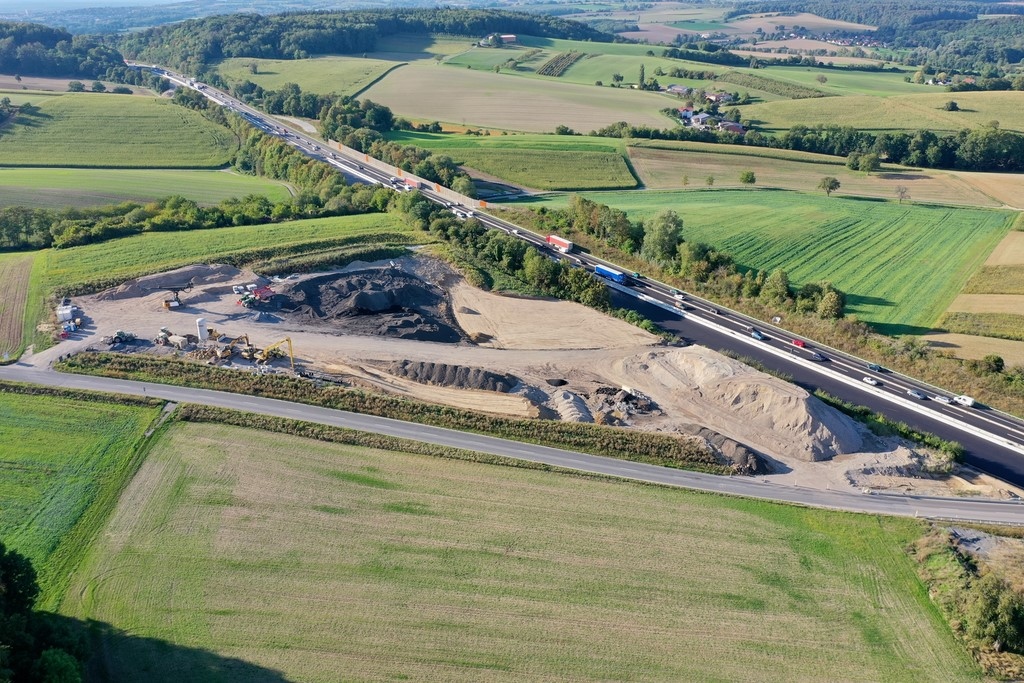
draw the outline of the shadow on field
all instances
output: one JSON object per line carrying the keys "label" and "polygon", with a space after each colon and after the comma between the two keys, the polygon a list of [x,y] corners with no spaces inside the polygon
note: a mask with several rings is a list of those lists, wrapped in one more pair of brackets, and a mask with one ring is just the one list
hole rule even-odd
{"label": "shadow on field", "polygon": [[91,657],[86,665],[85,681],[146,681],[151,683],[189,681],[231,681],[265,683],[283,683],[288,680],[281,672],[261,667],[252,663],[203,650],[176,645],[163,640],[132,635],[110,624],[91,620],[84,621],[53,614],[53,619],[69,631],[82,633],[89,645]]}

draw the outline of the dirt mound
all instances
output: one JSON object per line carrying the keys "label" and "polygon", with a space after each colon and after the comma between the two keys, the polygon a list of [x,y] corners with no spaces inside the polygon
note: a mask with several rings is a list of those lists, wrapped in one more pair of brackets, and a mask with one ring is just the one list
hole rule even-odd
{"label": "dirt mound", "polygon": [[719,433],[697,424],[681,424],[679,429],[700,439],[715,456],[719,463],[732,468],[734,473],[746,475],[767,474],[770,470],[763,459],[759,457],[757,453],[748,447]]}
{"label": "dirt mound", "polygon": [[298,319],[305,323],[321,323],[342,328],[346,333],[396,337],[402,339],[454,343],[467,338],[456,322],[445,292],[440,288],[406,272],[390,268],[378,268],[326,275],[302,281],[288,287],[282,293],[280,309],[285,316]]}
{"label": "dirt mound", "polygon": [[689,347],[645,354],[624,360],[623,369],[632,376],[642,372],[652,389],[669,392],[693,414],[702,416],[702,422],[712,428],[727,434],[743,434],[768,452],[807,461],[825,460],[840,454],[859,452],[864,447],[861,432],[850,418],[827,406],[801,388],[752,369],[738,362],[702,347]]}
{"label": "dirt mound", "polygon": [[428,362],[416,362],[405,360],[392,363],[386,370],[391,374],[425,384],[491,391],[506,393],[519,384],[519,379],[513,375],[496,373],[479,368]]}
{"label": "dirt mound", "polygon": [[117,287],[103,291],[95,296],[99,300],[117,300],[147,296],[167,286],[178,286],[192,281],[194,288],[233,280],[241,276],[242,271],[232,266],[221,264],[195,264],[170,271],[129,280]]}
{"label": "dirt mound", "polygon": [[563,421],[591,423],[594,422],[594,417],[586,403],[580,396],[567,390],[563,390],[554,394],[551,398],[550,402]]}

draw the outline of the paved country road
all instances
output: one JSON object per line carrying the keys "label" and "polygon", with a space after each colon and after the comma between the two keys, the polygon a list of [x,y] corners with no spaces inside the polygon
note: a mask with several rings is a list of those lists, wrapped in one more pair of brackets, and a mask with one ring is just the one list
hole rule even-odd
{"label": "paved country road", "polygon": [[818,490],[770,483],[762,478],[716,476],[586,454],[431,426],[278,400],[224,392],[91,376],[67,374],[17,365],[0,368],[0,379],[50,386],[156,397],[176,402],[202,404],[341,427],[546,464],[575,470],[703,491],[737,495],[848,511],[994,523],[1024,524],[1024,502],[1014,501],[877,494],[871,495],[842,491]]}

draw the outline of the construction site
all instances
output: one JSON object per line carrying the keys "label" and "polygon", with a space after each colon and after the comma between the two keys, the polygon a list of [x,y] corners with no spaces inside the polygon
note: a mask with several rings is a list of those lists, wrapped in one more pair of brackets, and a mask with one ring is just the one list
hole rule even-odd
{"label": "construction site", "polygon": [[754,475],[809,487],[935,494],[1010,496],[1005,483],[965,470],[951,476],[943,457],[894,438],[884,439],[795,386],[705,348],[675,346],[625,322],[570,302],[493,294],[473,287],[446,264],[436,259],[410,256],[396,261],[357,263],[336,271],[268,278],[229,266],[200,264],[134,280],[73,302],[77,312],[87,311],[91,324],[45,352],[27,356],[23,362],[44,365],[65,354],[96,351],[169,355],[243,372],[286,373],[475,411],[526,418],[583,422],[678,435],[700,441],[737,474]]}

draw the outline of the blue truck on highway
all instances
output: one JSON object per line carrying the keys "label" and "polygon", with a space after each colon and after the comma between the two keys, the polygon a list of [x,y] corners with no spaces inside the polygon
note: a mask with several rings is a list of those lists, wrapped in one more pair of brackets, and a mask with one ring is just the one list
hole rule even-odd
{"label": "blue truck on highway", "polygon": [[610,280],[619,284],[628,284],[627,276],[621,272],[597,263],[594,268],[594,273],[599,276]]}

